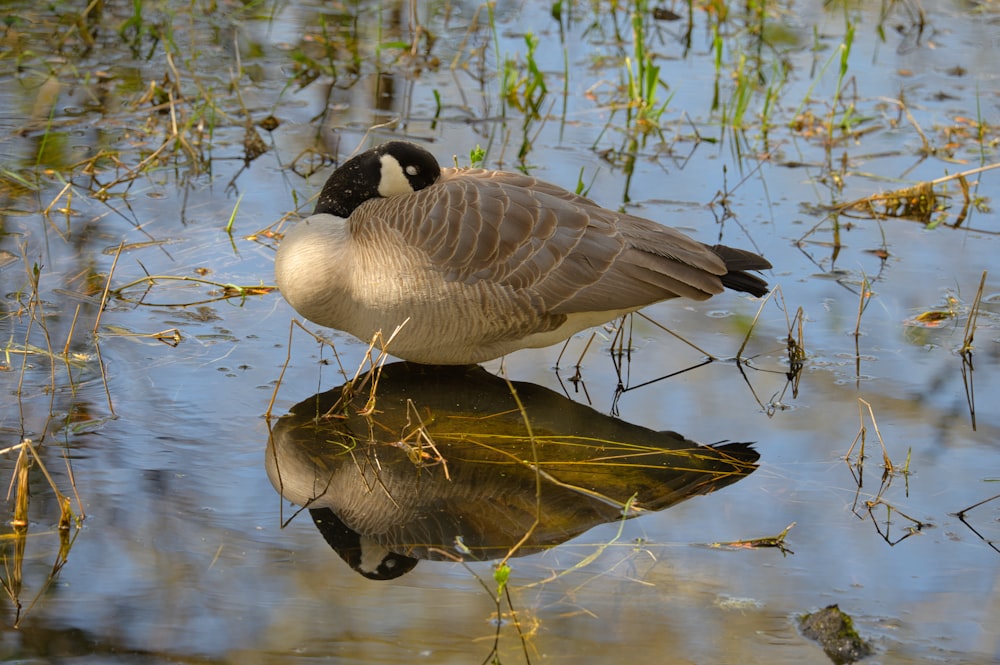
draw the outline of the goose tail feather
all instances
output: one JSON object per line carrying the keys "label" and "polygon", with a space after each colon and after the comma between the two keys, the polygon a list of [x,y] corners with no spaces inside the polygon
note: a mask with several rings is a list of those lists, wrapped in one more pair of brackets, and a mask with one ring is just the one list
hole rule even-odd
{"label": "goose tail feather", "polygon": [[770,262],[755,253],[722,245],[714,245],[711,249],[723,260],[728,271],[725,275],[721,276],[721,281],[724,287],[741,292],[745,292],[757,297],[765,295],[769,290],[767,282],[761,278],[745,271],[752,270],[762,270],[772,268]]}

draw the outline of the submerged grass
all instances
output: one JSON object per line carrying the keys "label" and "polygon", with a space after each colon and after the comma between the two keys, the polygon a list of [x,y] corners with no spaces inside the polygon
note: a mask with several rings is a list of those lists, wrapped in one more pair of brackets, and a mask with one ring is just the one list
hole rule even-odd
{"label": "submerged grass", "polygon": [[[63,491],[45,462],[48,450],[55,450],[45,445],[47,422],[38,441],[22,435],[20,443],[0,451],[0,455],[17,452],[7,492],[9,533],[0,534],[0,582],[14,609],[11,626],[18,627],[38,601],[43,598],[67,559],[73,541],[68,534],[74,527],[79,530],[86,515],[77,489],[69,456],[64,452],[68,489],[76,498],[76,511],[69,495]],[[19,412],[21,433],[28,432],[25,421],[25,402],[36,402],[35,393],[48,394],[48,420],[58,419],[54,406],[54,397],[60,385],[67,381],[75,393],[76,372],[92,365],[92,360],[70,350],[79,310],[75,314],[65,343],[60,351],[54,347],[46,321],[47,313],[39,296],[41,273],[38,264],[29,265],[24,258],[28,288],[24,293],[25,304],[19,315],[27,319],[22,343],[15,343],[11,337],[4,349],[5,365],[0,365],[0,370],[13,371],[12,353],[21,355],[21,363],[15,395]],[[23,597],[25,592],[24,563],[26,557],[38,555],[28,550],[28,533],[38,521],[54,522],[58,553],[52,569],[39,584],[26,605]],[[52,493],[59,515],[32,514],[30,496],[41,497],[46,490]],[[51,548],[49,532],[43,531],[33,540],[34,550]],[[29,369],[29,358],[47,360],[47,372]],[[43,385],[35,385],[36,376],[46,374]],[[40,347],[31,341],[40,335],[45,345]],[[45,480],[44,484],[39,483],[39,475]]]}

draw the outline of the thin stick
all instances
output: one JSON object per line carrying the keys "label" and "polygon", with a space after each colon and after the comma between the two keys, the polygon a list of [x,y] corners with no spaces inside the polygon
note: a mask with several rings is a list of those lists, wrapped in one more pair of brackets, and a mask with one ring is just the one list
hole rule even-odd
{"label": "thin stick", "polygon": [[76,307],[75,311],[63,350],[63,357],[68,359],[69,349],[81,308],[81,304],[78,303]]}
{"label": "thin stick", "polygon": [[66,466],[68,478],[76,500],[80,514],[80,520],[86,519],[86,515],[84,506],[79,495],[77,486],[75,480],[75,475],[73,471],[71,461],[66,448],[63,448],[63,455]]}
{"label": "thin stick", "polygon": [[[762,312],[764,306],[767,302],[780,287],[771,290],[761,302],[748,330],[736,355],[737,360],[742,359],[742,354],[746,347]],[[791,330],[789,327],[789,338],[791,335]],[[786,310],[786,319],[787,317],[787,308]]]}
{"label": "thin stick", "polygon": [[506,566],[507,562],[528,540],[541,522],[542,484],[542,477],[539,470],[537,443],[530,420],[523,404],[513,384],[508,377],[504,375],[504,379],[513,398],[524,423],[527,435],[531,445],[532,461],[535,472],[535,516],[532,524],[519,541],[512,546],[497,566],[501,567]]}
{"label": "thin stick", "polygon": [[968,512],[982,505],[1000,498],[1000,494],[998,494],[978,502],[967,507],[961,510],[957,513],[955,513],[956,516],[961,518]]}
{"label": "thin stick", "polygon": [[863,399],[859,398],[859,407],[862,403],[867,409],[871,418],[873,428],[880,443],[883,454],[883,460],[886,470],[890,473],[894,472],[894,467],[888,455],[887,449],[879,429],[871,404]]}
{"label": "thin stick", "polygon": [[971,352],[978,317],[988,271],[984,270],[982,274],[979,286],[967,320],[963,335],[963,346],[960,352],[964,354]]}
{"label": "thin stick", "polygon": [[575,369],[577,370],[576,376],[579,377],[580,373],[579,371],[582,365],[583,360],[591,345],[597,335],[597,331],[593,331],[588,339],[588,340],[579,356],[577,361],[575,365]]}
{"label": "thin stick", "polygon": [[106,370],[100,348],[100,343],[95,339],[94,345],[101,372],[103,385],[109,409],[111,416],[116,418],[117,416],[114,409],[112,399],[110,392]]}
{"label": "thin stick", "polygon": [[635,313],[658,327],[665,332],[666,332],[691,347],[711,360],[718,360],[718,358],[664,326],[641,311],[634,312]]}
{"label": "thin stick", "polygon": [[113,275],[119,258],[125,244],[123,239],[119,245],[115,254],[106,282],[102,295],[98,312],[92,331],[92,335],[97,336],[97,332],[110,291],[111,280]]}
{"label": "thin stick", "polygon": [[294,327],[297,322],[294,318],[289,325],[289,330],[286,353],[286,358],[283,364],[270,400],[264,415],[265,419],[270,423],[272,411],[277,395],[282,383],[284,375],[290,362]]}

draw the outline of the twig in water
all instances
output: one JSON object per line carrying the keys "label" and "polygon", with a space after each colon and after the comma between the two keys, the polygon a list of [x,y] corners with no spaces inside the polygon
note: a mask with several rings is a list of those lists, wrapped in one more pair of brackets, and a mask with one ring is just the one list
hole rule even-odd
{"label": "twig in water", "polygon": [[535,470],[535,514],[532,524],[519,541],[511,547],[498,565],[500,567],[507,567],[507,562],[521,547],[530,537],[541,522],[542,496],[542,477],[539,471],[537,443],[530,420],[523,404],[512,382],[505,375],[504,379],[513,398],[524,423],[527,437],[530,442],[532,458],[530,462]]}
{"label": "twig in water", "polygon": [[125,245],[125,241],[123,239],[119,244],[107,277],[94,325],[92,329],[92,335],[96,336],[107,301],[110,291],[111,280],[113,276],[119,258]]}
{"label": "twig in water", "polygon": [[855,329],[853,334],[855,341],[855,353],[856,385],[859,386],[861,378],[860,371],[861,360],[860,347],[860,327],[862,316],[871,300],[874,294],[871,290],[871,285],[867,277],[863,275],[860,291],[858,309]]}
{"label": "twig in water", "polygon": [[969,523],[966,519],[966,513],[978,507],[995,500],[1000,499],[1000,494],[998,494],[978,502],[967,507],[954,514],[964,524],[976,535],[988,545],[992,549],[1000,554],[1000,547],[993,541],[987,538]]}
{"label": "twig in water", "polygon": [[797,523],[793,522],[786,526],[780,533],[775,536],[763,537],[725,542],[712,543],[709,547],[718,548],[725,547],[743,549],[776,548],[784,555],[795,553],[787,546],[785,539],[788,533]]}
{"label": "twig in water", "polygon": [[[116,288],[112,292],[116,297],[126,302],[152,307],[163,307],[192,306],[235,298],[243,300],[252,296],[265,295],[275,291],[277,287],[263,284],[242,286],[229,283],[224,283],[193,276],[161,275],[148,275],[134,280]],[[199,300],[180,303],[150,303],[144,301],[145,294],[160,281],[188,282],[198,284],[203,284],[216,287],[222,291],[219,295]],[[146,284],[148,288],[139,300],[126,296],[124,291],[140,284]]]}
{"label": "twig in water", "polygon": [[688,340],[669,329],[642,312],[639,311],[635,313],[674,337],[688,345],[712,361],[718,360],[718,358],[704,350]]}

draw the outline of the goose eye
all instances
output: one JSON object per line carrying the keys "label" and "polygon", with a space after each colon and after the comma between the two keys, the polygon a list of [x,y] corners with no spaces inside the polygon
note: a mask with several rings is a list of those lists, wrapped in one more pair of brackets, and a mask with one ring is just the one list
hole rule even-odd
{"label": "goose eye", "polygon": [[411,176],[415,176],[419,174],[420,170],[417,166],[413,165],[408,165],[405,169],[406,173]]}

